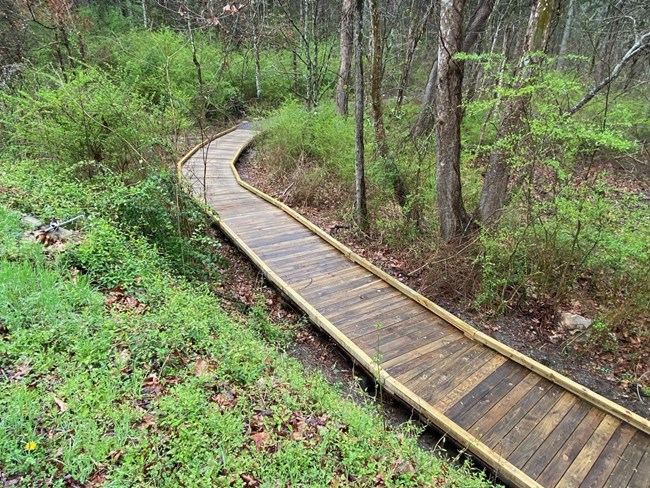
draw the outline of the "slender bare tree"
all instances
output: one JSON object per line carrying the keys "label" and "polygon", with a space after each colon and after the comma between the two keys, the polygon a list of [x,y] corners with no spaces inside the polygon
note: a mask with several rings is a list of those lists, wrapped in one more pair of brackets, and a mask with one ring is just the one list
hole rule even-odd
{"label": "slender bare tree", "polygon": [[363,129],[364,117],[364,89],[363,66],[363,8],[364,0],[355,0],[354,19],[354,41],[355,87],[355,214],[358,225],[363,230],[368,229],[368,214],[366,196],[365,176],[364,141],[364,133]]}
{"label": "slender bare tree", "polygon": [[349,89],[353,35],[353,0],[343,0],[340,28],[340,62],[337,81],[335,99],[335,110],[338,115],[348,115],[348,109]]}

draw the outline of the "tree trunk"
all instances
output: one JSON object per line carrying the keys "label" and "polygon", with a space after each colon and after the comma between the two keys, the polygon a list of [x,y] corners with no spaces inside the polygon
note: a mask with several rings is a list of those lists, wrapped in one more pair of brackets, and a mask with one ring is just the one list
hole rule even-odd
{"label": "tree trunk", "polygon": [[[490,156],[479,203],[478,214],[481,221],[487,225],[492,224],[498,220],[506,200],[508,186],[510,175],[510,166],[508,162],[509,152],[503,149],[495,149]],[[531,53],[546,50],[550,35],[553,18],[557,12],[559,0],[538,0],[532,10],[526,33],[521,60],[515,72],[515,91],[519,91],[527,81],[531,60],[529,56]],[[505,106],[497,132],[497,140],[510,139],[517,141],[521,135],[523,123],[523,118],[530,101],[530,94],[513,97]]]}
{"label": "tree trunk", "polygon": [[148,27],[147,11],[146,6],[146,0],[141,0],[142,11],[143,19],[143,23],[144,29],[147,29]]}
{"label": "tree trunk", "polygon": [[373,124],[379,157],[385,172],[391,182],[395,196],[400,206],[404,207],[407,202],[407,191],[405,182],[397,166],[389,153],[384,122],[382,96],[383,56],[383,41],[381,25],[381,14],[378,4],[378,0],[370,0],[370,6],[372,41],[373,50],[372,59],[371,88],[371,99],[373,118]]}
{"label": "tree trunk", "polygon": [[371,31],[372,35],[372,46],[373,50],[372,57],[371,90],[371,100],[373,116],[373,123],[378,150],[380,157],[385,158],[388,156],[388,147],[386,141],[386,136],[383,118],[383,106],[381,98],[382,70],[382,47],[381,24],[381,15],[378,4],[378,0],[370,0]]}
{"label": "tree trunk", "polygon": [[262,97],[261,74],[260,53],[260,28],[263,23],[262,14],[263,10],[263,6],[258,5],[257,1],[253,1],[252,6],[254,10],[253,27],[253,43],[255,67],[256,100],[260,100]]}
{"label": "tree trunk", "polygon": [[[434,120],[436,97],[436,83],[438,66],[438,62],[434,60],[429,76],[420,112],[416,123],[412,129],[412,137],[417,138],[429,134],[433,128]],[[495,0],[481,0],[469,23],[469,27],[465,37],[463,40],[461,50],[464,52],[469,52],[477,40],[480,34],[484,29],[487,21],[494,7]]]}
{"label": "tree trunk", "polygon": [[338,115],[348,115],[348,109],[349,88],[353,35],[353,0],[343,0],[342,14],[340,26],[340,62],[336,87],[335,104],[335,110]]}
{"label": "tree trunk", "polygon": [[407,39],[407,47],[405,55],[405,60],[402,67],[396,98],[396,106],[395,110],[399,111],[401,107],[412,68],[414,54],[418,44],[423,34],[427,22],[435,6],[435,2],[431,2],[424,15],[420,20],[414,12],[416,0],[412,0],[410,12],[412,18],[409,27]]}
{"label": "tree trunk", "polygon": [[366,197],[364,162],[364,135],[363,131],[364,117],[364,89],[362,49],[363,43],[362,31],[363,25],[363,6],[364,0],[355,0],[354,23],[354,53],[355,75],[355,214],[358,225],[363,230],[368,229],[368,215]]}
{"label": "tree trunk", "polygon": [[460,130],[462,115],[461,107],[462,83],[464,69],[463,62],[452,59],[462,46],[462,32],[463,12],[465,0],[443,0],[441,4],[438,52],[438,71],[436,81],[436,86],[438,93],[438,101],[436,106],[436,181],[437,203],[440,225],[440,237],[445,243],[461,236],[467,229],[469,218],[463,204],[460,175]]}
{"label": "tree trunk", "polygon": [[575,0],[570,0],[567,9],[567,14],[562,37],[558,53],[558,58],[557,67],[560,69],[567,67],[567,60],[563,58],[567,52],[573,23],[574,15]]}

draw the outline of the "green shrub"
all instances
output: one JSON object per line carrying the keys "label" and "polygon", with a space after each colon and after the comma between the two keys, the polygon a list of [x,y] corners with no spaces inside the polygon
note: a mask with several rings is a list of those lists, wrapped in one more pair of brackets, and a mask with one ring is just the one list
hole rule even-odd
{"label": "green shrub", "polygon": [[63,165],[71,165],[81,161],[92,161],[91,172],[101,171],[102,166],[115,171],[125,172],[148,161],[158,161],[166,150],[164,135],[170,130],[161,114],[151,108],[144,99],[131,92],[130,87],[122,83],[115,83],[101,70],[93,68],[80,68],[67,74],[67,78],[38,74],[41,86],[32,94],[24,92],[14,96],[5,95],[3,101],[9,109],[2,117],[7,137],[13,145],[24,148],[31,156],[57,162]]}

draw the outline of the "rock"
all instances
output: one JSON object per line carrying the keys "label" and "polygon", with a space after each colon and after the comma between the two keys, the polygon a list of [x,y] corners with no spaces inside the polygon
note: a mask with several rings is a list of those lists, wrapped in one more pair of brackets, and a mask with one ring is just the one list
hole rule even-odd
{"label": "rock", "polygon": [[36,229],[40,228],[43,224],[40,220],[35,217],[28,215],[23,215],[21,219],[22,223],[32,228],[32,229]]}
{"label": "rock", "polygon": [[560,327],[569,332],[574,333],[588,329],[591,325],[593,321],[587,318],[579,315],[566,312],[561,314],[559,323]]}

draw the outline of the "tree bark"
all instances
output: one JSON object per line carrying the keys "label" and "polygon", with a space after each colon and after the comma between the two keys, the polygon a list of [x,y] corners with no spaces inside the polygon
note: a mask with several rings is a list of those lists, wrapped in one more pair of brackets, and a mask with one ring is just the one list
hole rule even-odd
{"label": "tree bark", "polygon": [[364,0],[355,0],[354,21],[354,43],[355,85],[355,214],[357,223],[362,230],[368,229],[368,215],[366,197],[364,161],[364,89],[362,49],[363,43],[362,29],[363,25],[363,6]]}
{"label": "tree bark", "polygon": [[146,2],[145,0],[141,0],[142,11],[143,19],[143,23],[144,29],[147,29],[148,27],[147,10],[146,6]]}
{"label": "tree bark", "polygon": [[[424,98],[418,118],[411,132],[412,138],[418,138],[429,134],[433,128],[434,120],[436,97],[436,84],[438,65],[437,59],[435,60],[431,69],[425,91]],[[493,9],[496,0],[481,0],[469,23],[469,27],[462,43],[461,51],[466,52],[470,51],[477,40],[480,34],[484,29],[487,21]]]}
{"label": "tree bark", "polygon": [[575,0],[570,0],[567,9],[567,14],[562,37],[558,53],[558,57],[557,66],[560,69],[565,68],[567,64],[567,60],[563,58],[567,54],[569,42],[572,29],[574,16],[575,6]]}
{"label": "tree bark", "polygon": [[262,96],[261,74],[260,53],[260,29],[263,24],[263,4],[260,6],[257,1],[253,0],[252,5],[254,10],[253,27],[253,43],[255,67],[256,100],[261,100]]}
{"label": "tree bark", "polygon": [[342,13],[340,27],[340,62],[336,87],[335,104],[335,110],[338,115],[348,115],[348,110],[349,89],[353,36],[353,20],[354,15],[353,8],[353,0],[343,0]]}
{"label": "tree bark", "polygon": [[[495,149],[490,156],[482,190],[480,197],[478,211],[479,218],[484,224],[489,225],[495,223],[500,216],[506,199],[510,174],[510,166],[508,159],[510,152],[503,149]],[[515,72],[515,91],[520,91],[527,81],[531,62],[529,55],[534,52],[546,51],[551,30],[552,22],[558,8],[559,0],[538,0],[534,6],[528,23],[521,60]],[[530,93],[513,97],[504,107],[500,123],[497,132],[497,140],[510,139],[516,144],[522,132],[523,118],[530,101]]]}
{"label": "tree bark", "polygon": [[370,0],[371,31],[372,37],[372,50],[371,95],[371,101],[373,116],[373,123],[378,150],[380,157],[386,158],[389,152],[386,140],[386,135],[383,117],[383,106],[381,98],[382,70],[382,47],[381,24],[381,15],[378,4],[378,0]]}
{"label": "tree bark", "polygon": [[453,56],[462,49],[462,25],[465,0],[445,0],[441,1],[438,53],[438,71],[436,79],[436,87],[439,96],[436,106],[436,181],[437,203],[440,226],[440,237],[445,243],[461,236],[467,229],[469,218],[463,204],[460,175],[460,130],[462,115],[461,109],[462,83],[464,68],[462,61],[454,60]]}
{"label": "tree bark", "polygon": [[399,169],[390,155],[389,147],[387,143],[383,112],[382,93],[383,61],[383,40],[381,24],[381,14],[377,0],[370,0],[371,29],[373,50],[372,57],[371,88],[371,101],[373,117],[373,124],[379,157],[385,172],[391,182],[395,196],[400,206],[404,207],[407,202],[407,192],[406,185]]}
{"label": "tree bark", "polygon": [[395,110],[399,111],[401,107],[410,75],[412,67],[415,51],[423,34],[427,22],[435,6],[435,2],[431,2],[424,15],[420,20],[414,10],[416,1],[412,0],[410,12],[412,17],[407,37],[407,47],[405,55],[405,60],[402,66],[396,99],[396,106]]}

